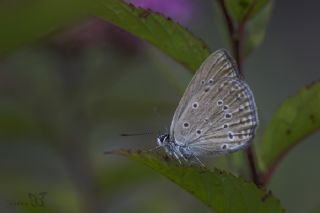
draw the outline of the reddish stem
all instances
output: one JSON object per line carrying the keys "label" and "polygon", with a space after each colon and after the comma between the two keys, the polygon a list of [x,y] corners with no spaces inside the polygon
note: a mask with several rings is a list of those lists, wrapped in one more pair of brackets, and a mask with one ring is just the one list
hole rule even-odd
{"label": "reddish stem", "polygon": [[264,183],[260,180],[260,176],[257,170],[256,160],[252,146],[253,145],[249,146],[247,150],[246,149],[246,153],[249,164],[251,175],[251,177],[254,183],[258,186],[264,186]]}
{"label": "reddish stem", "polygon": [[[238,24],[236,28],[236,26],[226,7],[224,0],[217,0],[223,12],[223,14],[225,18],[229,33],[230,41],[231,41],[233,54],[238,65],[238,69],[240,74],[242,74],[242,52],[241,45],[243,40],[245,24],[248,18],[256,3],[256,1],[254,1],[246,13],[243,17],[243,18]],[[257,170],[256,160],[252,146],[251,146],[247,148],[246,154],[251,174],[252,181],[258,186],[262,186],[264,184],[260,181],[260,177]]]}

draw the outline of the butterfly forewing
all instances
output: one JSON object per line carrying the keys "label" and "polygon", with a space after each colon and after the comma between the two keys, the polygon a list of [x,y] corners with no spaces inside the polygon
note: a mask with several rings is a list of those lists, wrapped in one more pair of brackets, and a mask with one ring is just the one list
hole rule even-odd
{"label": "butterfly forewing", "polygon": [[[229,152],[238,150],[247,146],[254,135],[258,120],[254,98],[249,86],[242,80],[241,80],[232,60],[225,51],[219,51],[220,57],[210,56],[200,68],[189,85],[187,91],[181,101],[175,115],[175,120],[172,121],[171,132],[177,144],[183,145],[187,145],[195,155]],[[231,68],[225,64],[232,64]],[[191,95],[188,91],[192,91]],[[215,61],[214,64],[211,60]],[[233,71],[228,69],[234,69]]]}
{"label": "butterfly forewing", "polygon": [[228,77],[233,77],[240,78],[240,74],[238,72],[234,61],[229,55],[227,51],[223,49],[220,49],[209,56],[202,64],[193,77],[184,93],[183,97],[182,97],[176,110],[171,124],[170,133],[172,136],[175,122],[178,120],[190,99],[194,94],[205,86],[211,86],[215,83],[220,79]]}

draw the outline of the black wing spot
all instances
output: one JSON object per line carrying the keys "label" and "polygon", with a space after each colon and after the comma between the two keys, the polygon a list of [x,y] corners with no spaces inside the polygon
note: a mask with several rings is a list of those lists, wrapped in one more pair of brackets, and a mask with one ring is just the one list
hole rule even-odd
{"label": "black wing spot", "polygon": [[230,113],[226,113],[225,116],[226,119],[231,119],[232,118],[232,114]]}
{"label": "black wing spot", "polygon": [[198,102],[194,102],[192,105],[193,108],[196,109],[199,107],[199,103]]}

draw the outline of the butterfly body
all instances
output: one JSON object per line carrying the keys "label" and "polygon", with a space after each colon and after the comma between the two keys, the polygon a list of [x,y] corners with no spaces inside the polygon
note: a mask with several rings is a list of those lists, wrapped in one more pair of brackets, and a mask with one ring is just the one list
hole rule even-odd
{"label": "butterfly body", "polygon": [[161,135],[157,138],[158,145],[164,148],[168,154],[178,159],[182,158],[186,159],[192,157],[214,154],[223,154],[236,151],[247,147],[253,139],[258,122],[258,116],[254,98],[251,90],[247,84],[241,77],[238,71],[235,63],[231,56],[223,49],[215,52],[208,57],[203,63],[190,82],[174,114],[169,134]]}
{"label": "butterfly body", "polygon": [[184,158],[186,159],[192,157],[194,154],[190,148],[187,144],[179,144],[168,134],[163,134],[158,137],[157,140],[158,145],[164,148],[167,154],[168,154],[177,158],[177,159]]}

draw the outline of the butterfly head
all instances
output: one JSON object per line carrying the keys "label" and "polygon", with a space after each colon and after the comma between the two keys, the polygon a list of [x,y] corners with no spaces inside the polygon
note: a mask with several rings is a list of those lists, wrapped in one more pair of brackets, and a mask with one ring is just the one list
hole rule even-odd
{"label": "butterfly head", "polygon": [[163,135],[159,135],[157,138],[157,144],[162,147],[166,146],[169,142],[170,137],[169,134],[161,134]]}

